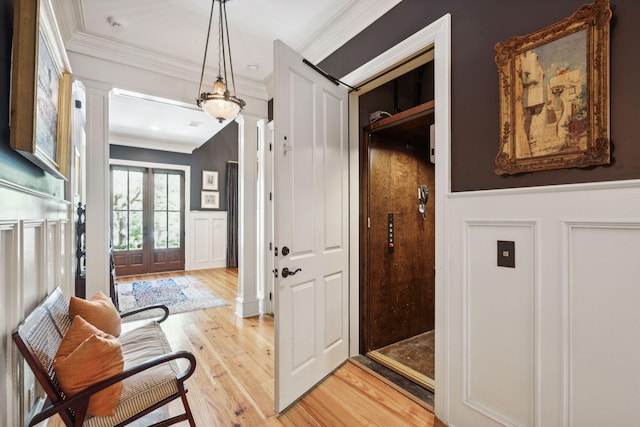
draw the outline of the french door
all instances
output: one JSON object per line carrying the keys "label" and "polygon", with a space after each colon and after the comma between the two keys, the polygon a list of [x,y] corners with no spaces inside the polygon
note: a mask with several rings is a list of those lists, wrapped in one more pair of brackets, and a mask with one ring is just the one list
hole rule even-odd
{"label": "french door", "polygon": [[182,171],[122,166],[111,166],[111,241],[113,257],[117,276],[167,271],[184,270],[184,175]]}

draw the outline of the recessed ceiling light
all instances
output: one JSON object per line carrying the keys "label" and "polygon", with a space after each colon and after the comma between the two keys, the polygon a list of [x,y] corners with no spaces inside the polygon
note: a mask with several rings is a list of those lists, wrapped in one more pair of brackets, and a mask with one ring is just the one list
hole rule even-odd
{"label": "recessed ceiling light", "polygon": [[156,131],[160,129],[157,125],[152,125],[151,124],[150,129]]}
{"label": "recessed ceiling light", "polygon": [[111,27],[117,29],[124,28],[124,23],[116,18],[112,16],[108,16],[110,17],[107,17],[107,21]]}
{"label": "recessed ceiling light", "polygon": [[195,127],[199,127],[202,123],[203,122],[197,121],[190,121],[188,125],[188,126]]}
{"label": "recessed ceiling light", "polygon": [[255,64],[251,64],[247,65],[247,71],[255,72],[259,70],[259,65]]}

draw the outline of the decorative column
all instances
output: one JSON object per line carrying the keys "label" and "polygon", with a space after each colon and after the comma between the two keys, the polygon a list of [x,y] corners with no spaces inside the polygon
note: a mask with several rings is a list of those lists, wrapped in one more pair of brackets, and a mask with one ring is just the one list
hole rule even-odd
{"label": "decorative column", "polygon": [[259,315],[259,304],[257,282],[258,257],[257,252],[257,235],[258,231],[256,214],[257,210],[257,173],[256,169],[258,136],[257,127],[258,123],[262,118],[244,114],[236,119],[238,126],[238,154],[239,166],[238,171],[239,191],[238,224],[239,231],[238,240],[238,278],[238,295],[236,299],[236,314],[243,318]]}
{"label": "decorative column", "polygon": [[109,296],[110,288],[110,221],[109,211],[110,201],[109,146],[109,100],[111,85],[86,79],[82,79],[86,89],[86,156],[85,161],[87,174],[86,179],[86,297],[89,298],[99,291]]}

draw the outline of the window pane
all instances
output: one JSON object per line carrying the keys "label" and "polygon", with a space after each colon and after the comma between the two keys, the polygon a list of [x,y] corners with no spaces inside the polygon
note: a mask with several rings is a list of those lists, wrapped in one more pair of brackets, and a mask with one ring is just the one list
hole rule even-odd
{"label": "window pane", "polygon": [[168,248],[178,248],[181,246],[180,241],[180,232],[181,228],[180,219],[180,212],[168,212]]}
{"label": "window pane", "polygon": [[168,210],[179,211],[181,202],[181,175],[170,174],[172,175],[168,175]]}
{"label": "window pane", "polygon": [[128,229],[127,212],[117,211],[113,211],[113,226],[112,245],[114,250],[126,250],[128,247]]}
{"label": "window pane", "polygon": [[129,171],[129,209],[138,211],[143,209],[143,172],[133,171]]}
{"label": "window pane", "polygon": [[128,185],[127,181],[128,177],[128,172],[121,170],[113,170],[113,176],[112,174],[113,184],[113,210],[123,210],[127,209],[127,191]]}
{"label": "window pane", "polygon": [[154,247],[157,249],[167,248],[167,212],[154,212],[154,231],[155,243]]}
{"label": "window pane", "polygon": [[154,173],[154,189],[155,187],[154,196],[154,210],[158,211],[167,209],[167,174]]}
{"label": "window pane", "polygon": [[143,216],[141,211],[129,211],[130,224],[129,231],[130,229],[129,246],[129,250],[138,250],[143,248]]}

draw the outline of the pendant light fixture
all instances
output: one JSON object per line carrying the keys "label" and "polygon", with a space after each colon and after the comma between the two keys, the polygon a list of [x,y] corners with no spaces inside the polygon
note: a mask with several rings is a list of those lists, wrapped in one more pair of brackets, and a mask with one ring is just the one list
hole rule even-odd
{"label": "pendant light fixture", "polygon": [[[226,120],[234,119],[246,104],[242,99],[237,98],[236,93],[231,54],[226,11],[226,4],[228,0],[212,0],[212,4],[201,75],[197,101],[197,105],[203,109],[207,114],[216,119],[221,123]],[[213,16],[216,2],[220,5],[219,11],[218,30],[218,75],[213,87],[213,93],[207,92],[202,92],[202,87]],[[227,55],[233,93],[229,91],[227,73]]]}

